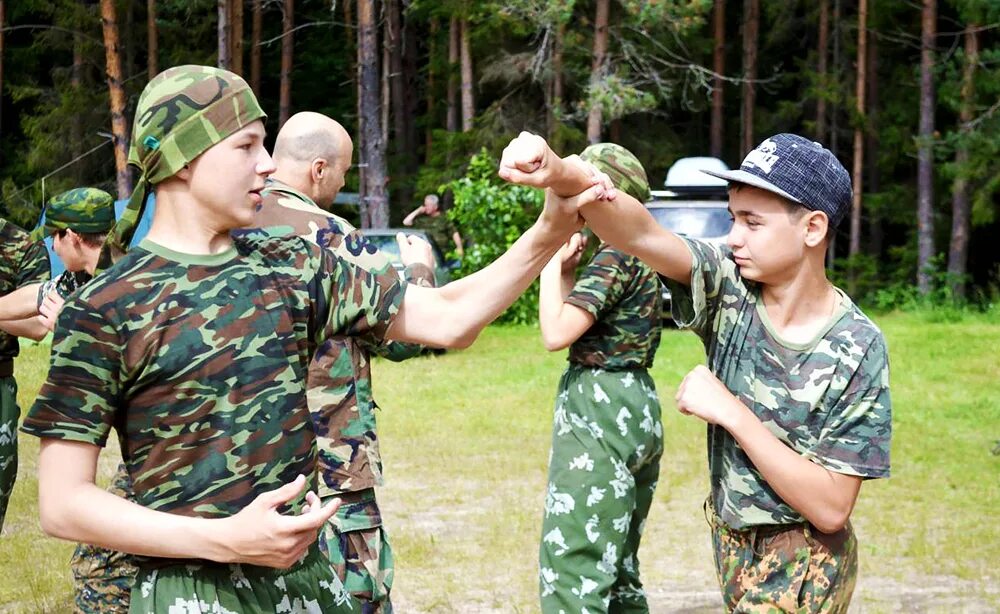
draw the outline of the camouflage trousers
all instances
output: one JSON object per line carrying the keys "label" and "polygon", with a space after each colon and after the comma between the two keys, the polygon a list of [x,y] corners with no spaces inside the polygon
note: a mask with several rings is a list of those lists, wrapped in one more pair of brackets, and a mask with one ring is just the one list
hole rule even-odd
{"label": "camouflage trousers", "polygon": [[341,506],[320,535],[320,548],[329,558],[335,572],[347,590],[360,603],[362,614],[392,614],[392,608],[389,594],[393,581],[394,565],[393,554],[382,521],[374,489],[367,489],[362,491],[322,497],[324,504],[331,499],[338,497],[342,500]]}
{"label": "camouflage trousers", "polygon": [[0,377],[0,532],[2,530],[9,500],[11,496],[16,479],[18,458],[17,431],[20,411],[16,401],[17,387],[14,377]]}
{"label": "camouflage trousers", "polygon": [[766,614],[788,612],[807,614],[821,613],[838,614],[846,613],[855,587],[858,565],[856,539],[850,524],[836,534],[823,534],[807,523],[791,525],[772,525],[740,530],[729,528],[714,513],[709,502],[705,503],[706,515],[711,525],[716,567],[725,605],[729,612]]}
{"label": "camouflage trousers", "polygon": [[252,565],[186,562],[162,567],[150,567],[141,562],[131,597],[130,614],[198,614],[202,613],[225,614],[268,613],[275,614],[306,613],[340,614],[361,612],[360,607],[346,591],[315,543],[301,560],[288,569],[277,569]]}
{"label": "camouflage trousers", "polygon": [[[129,611],[130,593],[137,572],[134,557],[131,555],[88,544],[78,544],[72,556],[70,564],[74,580],[74,613],[79,614],[124,614]],[[112,495],[132,500],[132,485],[124,464],[120,464],[108,490]]]}
{"label": "camouflage trousers", "polygon": [[659,462],[664,449],[660,407],[652,380],[644,369],[608,371],[571,365],[562,377],[557,398],[540,551],[540,596],[542,613],[649,612],[639,575],[638,548],[659,475]]}

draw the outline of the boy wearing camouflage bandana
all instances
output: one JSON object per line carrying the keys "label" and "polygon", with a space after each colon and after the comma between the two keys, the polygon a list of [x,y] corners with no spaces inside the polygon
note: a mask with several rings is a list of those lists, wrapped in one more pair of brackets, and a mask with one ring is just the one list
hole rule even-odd
{"label": "boy wearing camouflage bandana", "polygon": [[[202,608],[223,611],[358,611],[314,543],[317,532],[336,510],[336,502],[326,506],[303,487],[314,482],[316,443],[305,394],[305,374],[318,346],[336,336],[364,337],[378,343],[382,338],[455,347],[468,345],[483,327],[509,305],[580,222],[574,209],[553,204],[509,251],[482,272],[441,290],[422,288],[367,271],[301,239],[250,234],[232,237],[230,231],[250,224],[273,164],[264,148],[263,113],[245,81],[230,72],[209,67],[185,66],[166,70],[148,84],[138,102],[130,158],[142,173],[129,207],[110,235],[111,257],[124,253],[150,187],[156,186],[157,210],[147,238],[65,303],[59,319],[48,378],[21,429],[42,438],[39,460],[39,505],[43,529],[52,534],[139,555],[139,572],[131,596],[131,612]],[[93,486],[98,455],[110,429],[116,427],[136,499],[132,504]]]}
{"label": "boy wearing camouflage bandana", "polygon": [[[609,243],[635,255],[669,279],[677,323],[698,333],[706,347],[709,366],[697,366],[682,381],[675,396],[679,411],[707,422],[711,493],[705,506],[712,532],[716,567],[727,609],[736,612],[808,611],[846,613],[857,577],[857,543],[849,519],[864,479],[888,477],[891,422],[887,349],[881,332],[844,293],[828,282],[823,262],[829,235],[851,207],[851,182],[845,169],[827,149],[800,136],[779,133],[748,154],[739,170],[714,173],[730,182],[730,208],[735,221],[725,248],[679,237],[659,227],[638,202],[624,193],[604,204],[584,203],[580,210],[596,233]],[[541,138],[523,133],[505,151],[500,174],[511,181],[536,186],[557,185],[556,195],[586,186],[587,173],[555,156]]]}
{"label": "boy wearing camouflage bandana", "polygon": [[[569,364],[558,387],[540,557],[541,612],[585,612],[649,611],[639,575],[638,547],[658,478],[663,445],[659,400],[648,372],[659,344],[661,323],[661,285],[656,274],[636,258],[602,244],[576,280],[573,273],[584,244],[576,234],[542,271],[539,301],[539,317],[544,343],[550,351],[569,347]],[[645,170],[630,151],[611,143],[589,146],[580,156],[610,176],[616,187],[643,203],[650,195]]]}
{"label": "boy wearing camouflage bandana", "polygon": [[[35,318],[27,319],[14,319],[0,320],[0,532],[2,530],[8,503],[15,483],[17,471],[17,427],[20,411],[16,401],[17,385],[14,377],[13,362],[19,352],[18,335],[40,340],[46,332],[43,326]],[[8,295],[20,288],[46,281],[49,276],[49,263],[46,250],[42,242],[35,239],[26,231],[0,217],[0,296]]]}

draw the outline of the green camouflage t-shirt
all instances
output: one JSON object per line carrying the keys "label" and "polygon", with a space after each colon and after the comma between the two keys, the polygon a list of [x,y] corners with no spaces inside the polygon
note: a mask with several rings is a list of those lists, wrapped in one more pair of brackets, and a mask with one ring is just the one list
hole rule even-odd
{"label": "green camouflage t-shirt", "polygon": [[580,308],[594,316],[595,322],[581,337],[570,346],[568,360],[577,364],[608,369],[651,367],[660,340],[662,300],[661,284],[655,272],[636,258],[625,254],[606,245],[602,245],[582,272],[565,302]]}
{"label": "green camouflage t-shirt", "polygon": [[449,219],[443,210],[436,216],[432,216],[424,214],[419,216],[413,221],[413,227],[424,230],[427,234],[437,245],[444,255],[456,249],[456,245],[453,239],[453,236],[457,229],[453,222]]}
{"label": "green camouflage t-shirt", "polygon": [[[0,217],[0,297],[26,285],[44,282],[49,278],[49,265],[48,254],[42,241],[33,240],[28,232]],[[17,337],[0,331],[0,361],[11,360],[19,354],[19,348]]]}
{"label": "green camouflage t-shirt", "polygon": [[[377,438],[375,408],[371,383],[370,352],[399,361],[418,354],[422,346],[392,342],[374,346],[349,338],[332,339],[323,345],[310,364],[307,395],[318,437],[319,494],[323,496],[366,489],[382,484],[382,467]],[[262,231],[279,236],[296,235],[333,251],[336,255],[371,271],[385,283],[399,277],[390,262],[348,222],[321,209],[305,195],[276,180],[269,180],[254,222]],[[427,267],[409,268],[407,281],[421,285],[433,285],[433,271]]]}
{"label": "green camouflage t-shirt", "polygon": [[279,238],[250,234],[234,238],[233,246],[222,254],[199,256],[176,253],[146,240],[69,299],[59,316],[48,377],[21,430],[32,435],[103,445],[112,426],[118,430],[123,457],[133,482],[137,502],[152,509],[199,517],[224,517],[237,513],[256,497],[304,474],[315,483],[316,439],[307,405],[305,385],[308,366],[318,346],[339,334],[381,339],[402,302],[405,286],[395,278],[381,278],[299,238]]}
{"label": "green camouflage t-shirt", "polygon": [[[832,471],[867,478],[888,477],[890,464],[891,410],[887,348],[882,333],[845,294],[838,290],[842,301],[826,327],[812,342],[798,344],[782,340],[774,331],[761,298],[759,285],[742,278],[728,248],[685,238],[694,260],[690,287],[668,280],[674,317],[680,327],[690,328],[700,336],[706,348],[709,369],[751,410],[776,437],[804,457]],[[708,448],[712,503],[722,520],[733,528],[802,522],[805,518],[786,504],[769,485],[730,434],[723,427],[708,425]]]}

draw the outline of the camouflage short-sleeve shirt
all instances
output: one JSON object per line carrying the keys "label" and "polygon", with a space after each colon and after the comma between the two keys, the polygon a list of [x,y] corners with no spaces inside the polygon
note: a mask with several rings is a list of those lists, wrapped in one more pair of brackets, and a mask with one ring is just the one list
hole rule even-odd
{"label": "camouflage short-sleeve shirt", "polygon": [[662,301],[661,284],[655,272],[636,258],[625,254],[606,245],[602,245],[581,273],[565,302],[580,308],[594,316],[595,322],[581,337],[570,346],[568,361],[581,365],[612,369],[651,367],[660,340]]}
{"label": "camouflage short-sleeve shirt", "polygon": [[[50,271],[47,252],[42,241],[33,240],[28,232],[0,217],[0,297],[26,285],[48,281]],[[11,360],[19,354],[18,339],[14,336],[0,331],[0,360]]]}
{"label": "camouflage short-sleeve shirt", "polygon": [[[371,382],[370,352],[400,360],[420,352],[421,346],[391,342],[374,346],[347,338],[332,340],[322,346],[309,366],[308,385],[308,400],[317,431],[319,452],[318,469],[320,479],[319,494],[323,496],[366,489],[382,484],[381,461],[377,438],[375,408]],[[296,235],[333,251],[337,256],[367,269],[386,282],[399,277],[390,262],[347,221],[321,209],[305,195],[276,180],[268,180],[264,200],[255,217],[255,224],[261,231],[278,236]],[[426,267],[408,269],[407,282],[433,285],[433,271]]]}
{"label": "camouflage short-sleeve shirt", "polygon": [[146,507],[190,516],[223,517],[236,513],[259,495],[301,475],[315,475],[316,440],[307,405],[305,385],[308,367],[317,347],[338,334],[381,338],[401,303],[405,288],[397,279],[383,280],[301,239],[249,235],[236,238],[225,253],[204,256],[182,255],[145,240],[67,301],[59,318],[48,377],[21,430],[32,435],[103,445],[112,426],[117,429],[137,501]]}
{"label": "camouflage short-sleeve shirt", "polygon": [[[845,294],[837,290],[842,301],[824,329],[808,343],[791,343],[780,338],[769,321],[758,284],[742,279],[728,248],[686,239],[693,256],[691,286],[669,281],[674,317],[679,326],[692,329],[704,342],[709,366],[734,395],[750,408],[775,436],[799,454],[832,471],[867,478],[888,477],[891,430],[891,410],[887,348],[882,333]],[[708,425],[708,448],[712,501],[721,519],[733,527],[801,522],[804,518],[784,502],[768,484],[730,434],[722,427]]]}
{"label": "camouflage short-sleeve shirt", "polygon": [[433,239],[442,252],[446,254],[452,250],[457,249],[452,236],[458,231],[455,225],[443,210],[436,216],[432,216],[424,214],[417,217],[413,222],[414,227],[425,231],[429,237]]}

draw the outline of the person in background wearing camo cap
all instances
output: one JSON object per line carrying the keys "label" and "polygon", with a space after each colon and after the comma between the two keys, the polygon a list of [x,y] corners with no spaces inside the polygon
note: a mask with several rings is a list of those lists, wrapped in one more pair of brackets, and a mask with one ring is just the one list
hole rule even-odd
{"label": "person in background wearing camo cap", "polygon": [[[660,227],[641,204],[624,192],[604,203],[583,203],[579,210],[593,230],[610,244],[638,257],[668,279],[675,322],[699,335],[706,349],[708,365],[698,365],[683,378],[675,395],[679,412],[706,421],[711,492],[704,505],[714,545],[714,559],[726,609],[733,612],[792,611],[844,613],[848,610],[858,571],[858,544],[849,519],[864,479],[888,477],[891,429],[888,350],[880,329],[826,275],[824,260],[830,236],[852,206],[851,177],[833,154],[820,144],[795,134],[776,134],[748,153],[738,170],[709,173],[730,181],[729,208],[735,220],[724,247],[680,237]],[[570,195],[589,186],[589,174],[557,157],[540,137],[523,132],[504,152],[500,172],[505,179],[527,185],[556,187],[555,194]]]}
{"label": "person in background wearing camo cap", "polygon": [[[660,341],[662,301],[661,285],[656,273],[638,259],[602,243],[577,278],[574,273],[585,243],[577,233],[544,268],[540,278],[539,321],[545,348],[551,351],[569,348],[569,364],[560,381],[557,394],[540,553],[541,612],[642,612],[649,611],[639,575],[638,547],[658,480],[663,441],[660,405],[649,370]],[[644,168],[630,151],[610,142],[588,146],[579,156],[609,176],[618,189],[643,203],[651,193]]]}
{"label": "person in background wearing camo cap", "polygon": [[[39,457],[39,506],[42,528],[49,534],[137,554],[139,570],[131,595],[131,612],[159,612],[186,607],[247,612],[355,612],[360,611],[316,545],[317,533],[335,512],[339,501],[324,506],[307,485],[315,485],[316,439],[307,404],[305,375],[318,347],[332,338],[349,335],[377,344],[385,339],[463,348],[516,299],[581,222],[573,203],[548,202],[537,221],[507,252],[483,270],[437,290],[406,283],[397,276],[368,271],[298,237],[276,237],[263,232],[230,233],[251,225],[273,163],[263,146],[265,116],[247,83],[231,72],[203,65],[169,68],[148,83],[138,101],[129,158],[142,171],[128,208],[109,235],[106,260],[118,260],[65,303],[57,325],[48,377],[21,429],[42,439]],[[136,498],[134,503],[110,495],[94,486],[98,456],[112,428],[116,428]],[[149,190],[156,190],[157,208],[147,237],[126,253]],[[615,192],[602,178],[592,178],[584,199],[610,198]]]}

